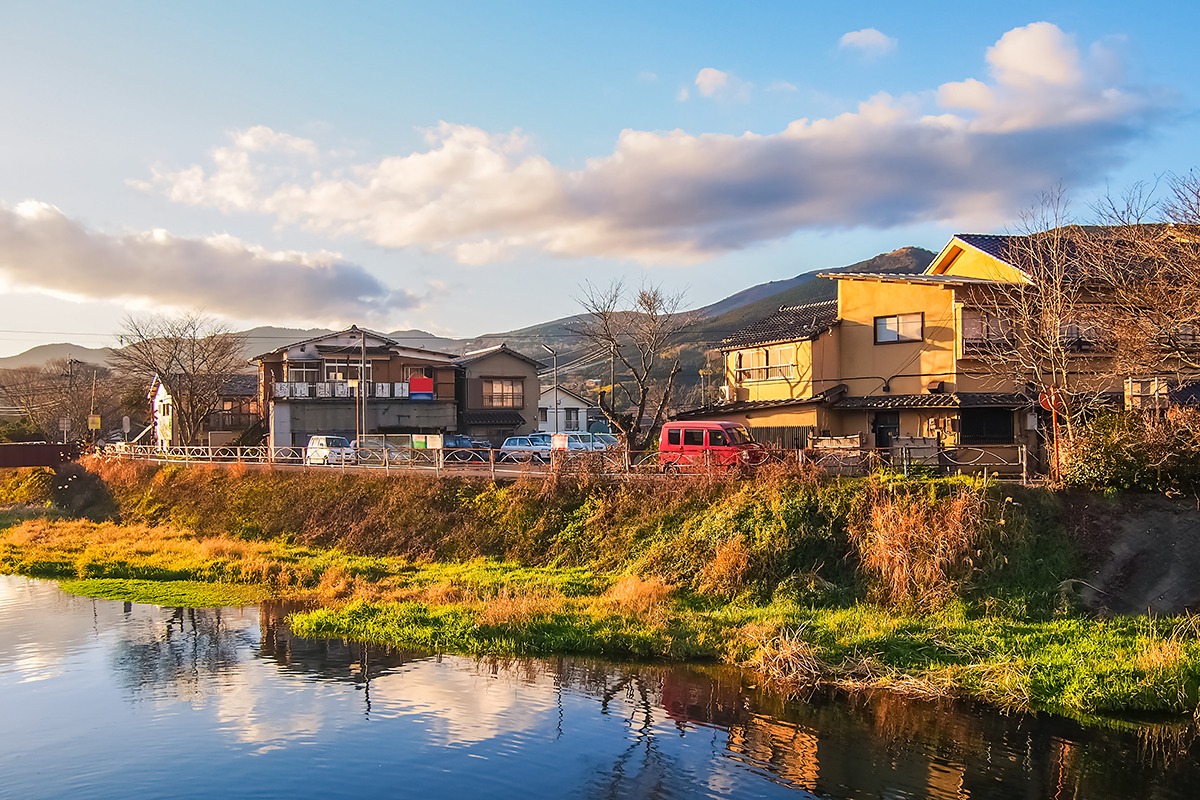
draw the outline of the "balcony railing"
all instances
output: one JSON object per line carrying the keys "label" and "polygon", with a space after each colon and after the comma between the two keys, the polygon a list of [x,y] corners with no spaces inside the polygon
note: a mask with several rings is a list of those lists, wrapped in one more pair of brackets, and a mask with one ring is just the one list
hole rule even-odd
{"label": "balcony railing", "polygon": [[[360,390],[365,390],[363,396],[370,398],[411,399],[409,382],[371,382],[355,386],[346,381],[327,381],[314,383],[298,382],[276,382],[272,384],[272,398],[277,399],[329,399],[334,400],[355,398]],[[432,400],[439,399],[435,390]]]}

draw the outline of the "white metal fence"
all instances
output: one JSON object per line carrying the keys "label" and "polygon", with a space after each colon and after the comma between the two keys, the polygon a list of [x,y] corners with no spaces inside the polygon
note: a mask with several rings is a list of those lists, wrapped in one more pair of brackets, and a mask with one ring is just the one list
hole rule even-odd
{"label": "white metal fence", "polygon": [[[207,446],[167,447],[118,443],[102,447],[97,453],[103,457],[161,463],[214,464],[254,464],[282,468],[354,471],[418,471],[499,476],[571,472],[615,476],[650,475],[669,472],[714,475],[753,470],[701,451],[680,462],[674,453],[670,459],[655,452],[631,452],[622,448],[599,451],[509,451],[481,448],[435,449],[384,447],[364,449],[339,463],[314,463],[304,447],[266,447]],[[1025,446],[1004,447],[890,448],[843,447],[828,449],[766,449],[756,468],[768,464],[807,464],[831,474],[860,475],[885,467],[907,474],[981,474],[1027,482],[1033,474]]]}

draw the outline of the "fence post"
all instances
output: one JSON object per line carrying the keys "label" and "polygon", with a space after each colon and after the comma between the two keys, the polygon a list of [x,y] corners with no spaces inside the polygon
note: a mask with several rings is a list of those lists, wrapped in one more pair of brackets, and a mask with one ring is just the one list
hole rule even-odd
{"label": "fence post", "polygon": [[1028,451],[1026,445],[1018,445],[1018,452],[1021,469],[1021,478],[1023,487],[1028,485]]}
{"label": "fence post", "polygon": [[489,448],[488,452],[491,478],[494,483],[496,476],[496,457],[494,448]]}
{"label": "fence post", "polygon": [[909,447],[906,445],[901,447],[901,451],[902,471],[904,476],[908,478],[909,472],[909,459],[910,455],[909,451]]}

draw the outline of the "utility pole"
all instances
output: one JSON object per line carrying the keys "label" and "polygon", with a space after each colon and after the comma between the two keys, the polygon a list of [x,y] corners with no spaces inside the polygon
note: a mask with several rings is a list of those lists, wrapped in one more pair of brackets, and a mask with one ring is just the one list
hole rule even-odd
{"label": "utility pole", "polygon": [[359,382],[361,398],[362,430],[362,436],[365,438],[368,433],[367,398],[367,385],[365,369],[366,365],[365,351],[366,347],[365,341],[367,336],[364,330],[361,334],[360,382]]}
{"label": "utility pole", "polygon": [[553,360],[554,401],[554,432],[556,435],[559,431],[559,379],[558,372],[557,351],[545,344],[541,344],[541,347],[552,354]]}

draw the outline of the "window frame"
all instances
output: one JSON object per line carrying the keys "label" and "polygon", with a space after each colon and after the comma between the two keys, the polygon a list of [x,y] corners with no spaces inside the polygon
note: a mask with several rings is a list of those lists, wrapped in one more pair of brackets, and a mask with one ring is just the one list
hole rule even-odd
{"label": "window frame", "polygon": [[[898,314],[883,315],[874,317],[873,324],[873,337],[875,345],[908,344],[924,342],[924,331],[925,315],[923,311]],[[880,321],[895,320],[897,339],[880,339]],[[902,334],[902,324],[905,319],[910,320],[916,318],[919,324],[919,334],[914,338],[904,338]]]}

